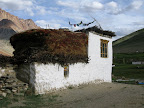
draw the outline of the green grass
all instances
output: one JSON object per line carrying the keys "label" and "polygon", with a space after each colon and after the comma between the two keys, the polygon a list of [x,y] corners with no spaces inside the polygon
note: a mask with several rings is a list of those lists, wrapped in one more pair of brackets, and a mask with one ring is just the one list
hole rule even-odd
{"label": "green grass", "polygon": [[114,52],[114,57],[119,58],[129,58],[134,59],[135,58],[140,59],[144,59],[144,53],[121,53],[115,54]]}
{"label": "green grass", "polygon": [[24,108],[34,108],[32,107],[40,108],[41,104],[42,104],[43,100],[42,96],[38,95],[31,95],[33,96],[28,96],[24,99],[27,100],[23,103],[25,104]]}
{"label": "green grass", "polygon": [[60,95],[56,95],[49,94],[45,95],[38,95],[22,96],[14,96],[5,98],[2,100],[0,100],[0,108],[6,108],[10,106],[13,106],[10,108],[35,108],[48,107],[52,104],[56,102],[57,101],[57,97]]}
{"label": "green grass", "polygon": [[126,65],[122,64],[120,65],[116,65],[116,67],[113,67],[113,71],[112,74],[116,77],[114,79],[125,77],[125,78],[138,79],[144,79],[144,65],[138,65],[124,64]]}
{"label": "green grass", "polygon": [[4,100],[0,100],[0,108],[6,107],[13,102],[10,100],[8,99],[10,98],[5,97],[5,98],[2,99]]}
{"label": "green grass", "polygon": [[120,53],[118,54],[114,53],[113,58],[114,65],[115,64],[132,64],[132,61],[144,61],[144,53]]}

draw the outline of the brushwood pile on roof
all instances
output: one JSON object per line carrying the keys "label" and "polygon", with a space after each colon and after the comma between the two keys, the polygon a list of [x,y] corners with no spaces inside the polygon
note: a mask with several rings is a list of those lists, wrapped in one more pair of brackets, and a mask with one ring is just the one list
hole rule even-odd
{"label": "brushwood pile on roof", "polygon": [[0,53],[0,65],[3,65],[8,63],[12,63],[13,57],[1,55]]}
{"label": "brushwood pile on roof", "polygon": [[116,36],[114,32],[106,30],[103,30],[97,27],[98,26],[94,26],[86,29],[77,30],[74,32],[82,32],[87,33],[91,31],[93,31],[100,34],[105,35],[112,37]]}
{"label": "brushwood pile on roof", "polygon": [[34,29],[32,30],[28,30],[28,31],[16,34],[10,38],[10,42],[14,49],[15,49],[14,54],[15,57],[18,63],[29,62],[33,62],[52,63],[58,63],[62,65],[66,63],[73,64],[73,63],[82,62],[87,63],[88,61],[87,47],[88,43],[88,37],[85,33],[79,32],[78,33],[60,29],[61,30],[51,29]]}

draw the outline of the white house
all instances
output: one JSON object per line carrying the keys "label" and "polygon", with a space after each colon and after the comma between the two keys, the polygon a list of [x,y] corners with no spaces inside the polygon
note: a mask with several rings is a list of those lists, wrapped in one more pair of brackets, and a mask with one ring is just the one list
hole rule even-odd
{"label": "white house", "polygon": [[105,35],[97,33],[93,31],[88,31],[88,39],[87,54],[89,59],[88,63],[81,62],[73,63],[67,63],[63,65],[61,65],[58,63],[52,64],[54,63],[49,62],[49,63],[36,62],[36,61],[28,63],[24,63],[20,64],[18,68],[17,77],[21,80],[26,82],[30,84],[36,94],[44,94],[48,92],[62,88],[65,88],[72,85],[74,86],[86,83],[95,82],[111,82],[112,80],[111,76],[112,72],[112,36]]}

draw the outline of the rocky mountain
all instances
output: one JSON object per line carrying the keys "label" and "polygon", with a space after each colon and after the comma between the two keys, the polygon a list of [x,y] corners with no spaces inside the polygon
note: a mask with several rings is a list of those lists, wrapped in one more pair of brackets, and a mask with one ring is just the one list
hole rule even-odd
{"label": "rocky mountain", "polygon": [[30,19],[25,19],[27,20],[19,18],[18,17],[11,14],[1,9],[0,10],[0,38],[3,39],[9,39],[9,37],[18,32],[20,32],[31,29],[34,29],[41,28],[39,27]]}
{"label": "rocky mountain", "polygon": [[37,29],[41,28],[37,26],[33,21],[34,20],[28,19],[24,19],[18,18],[18,17],[11,14],[0,8],[0,43],[1,41],[0,46],[0,52],[5,53],[13,54],[12,53],[13,50],[10,44],[9,43],[9,38],[16,33],[25,31],[31,29]]}
{"label": "rocky mountain", "polygon": [[132,33],[117,40],[113,42],[113,47],[114,53],[134,53],[138,52],[136,53],[140,52],[144,52],[144,28],[142,29],[141,29]]}

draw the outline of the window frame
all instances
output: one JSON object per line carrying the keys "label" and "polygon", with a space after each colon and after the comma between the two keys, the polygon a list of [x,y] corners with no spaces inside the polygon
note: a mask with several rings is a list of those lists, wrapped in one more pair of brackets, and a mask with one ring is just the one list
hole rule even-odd
{"label": "window frame", "polygon": [[65,78],[69,77],[69,66],[70,65],[66,64],[64,66],[64,76]]}
{"label": "window frame", "polygon": [[102,39],[101,38],[100,47],[100,51],[101,49],[100,54],[101,58],[108,58],[108,42],[110,41]]}

